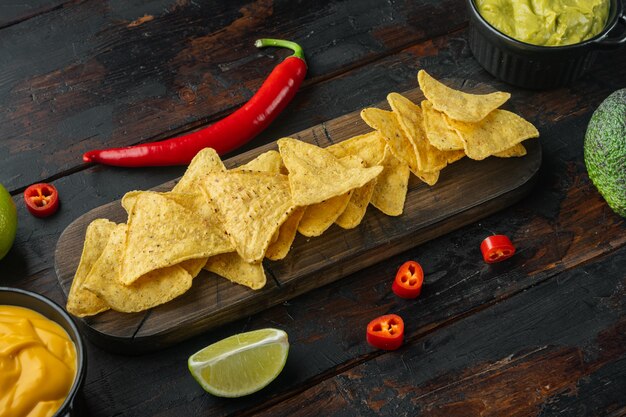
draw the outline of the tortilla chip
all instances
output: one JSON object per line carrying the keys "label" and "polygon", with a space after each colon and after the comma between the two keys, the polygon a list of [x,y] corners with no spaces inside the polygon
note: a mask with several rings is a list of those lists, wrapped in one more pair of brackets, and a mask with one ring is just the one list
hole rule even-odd
{"label": "tortilla chip", "polygon": [[269,246],[265,254],[265,257],[271,260],[279,260],[285,258],[289,251],[293,242],[301,219],[304,213],[305,209],[304,207],[297,207],[289,216],[279,229],[277,237]]}
{"label": "tortilla chip", "polygon": [[398,216],[402,214],[408,188],[408,183],[410,172],[407,164],[395,157],[388,146],[386,146],[383,159],[380,164],[384,167],[382,173],[378,176],[376,184],[370,201],[372,205],[382,212],[390,216]]}
{"label": "tortilla chip", "polygon": [[421,172],[415,175],[421,180],[430,186],[431,186],[436,184],[439,178],[440,172],[438,171],[434,171],[436,172]]}
{"label": "tortilla chip", "polygon": [[235,252],[231,252],[214,256],[209,258],[204,268],[205,269],[229,280],[234,283],[246,286],[254,290],[259,289],[264,287],[266,283],[266,277],[262,263],[247,263]]}
{"label": "tortilla chip", "polygon": [[436,148],[442,151],[451,151],[464,149],[463,142],[457,133],[449,124],[443,113],[436,111],[433,107],[431,102],[424,100],[421,104],[423,114],[424,128],[429,143]]}
{"label": "tortilla chip", "polygon": [[215,213],[215,209],[211,202],[209,197],[205,193],[202,187],[198,187],[196,192],[192,193],[168,192],[140,191],[132,191],[125,194],[122,199],[122,205],[129,214],[130,214],[138,196],[142,194],[158,194],[181,205],[187,209],[193,212],[198,216],[210,224],[210,228],[215,230],[222,234],[226,233]]}
{"label": "tortilla chip", "polygon": [[434,109],[444,113],[452,119],[463,122],[474,123],[478,122],[485,118],[488,114],[503,104],[510,98],[510,94],[505,92],[496,92],[482,95],[470,94],[455,90],[446,86],[433,78],[423,70],[418,71],[418,82],[424,95],[432,104]]}
{"label": "tortilla chip", "polygon": [[484,159],[489,156],[506,150],[529,138],[535,138],[539,136],[539,132],[532,124],[521,117],[511,112],[497,109],[493,111],[479,123],[466,123],[453,120],[448,120],[452,127],[458,132],[464,143],[466,155],[471,159],[480,160]]}
{"label": "tortilla chip", "polygon": [[213,172],[221,172],[226,170],[217,152],[212,148],[205,148],[197,153],[190,163],[185,173],[178,183],[173,187],[172,192],[183,193],[194,193],[198,192],[199,184],[204,181],[206,181],[206,176]]}
{"label": "tortilla chip", "polygon": [[[304,212],[304,208],[296,208],[290,215],[273,237],[265,255],[268,259],[275,260],[283,259],[287,254],[290,249],[296,234],[298,224]],[[243,170],[268,172],[287,175],[288,172],[278,151],[270,150],[258,156],[249,162],[235,169],[236,170]]]}
{"label": "tortilla chip", "polygon": [[229,171],[224,173],[214,173],[209,176],[207,182],[204,186],[206,192],[217,209],[218,215],[236,250],[246,262],[253,263],[261,261],[275,234],[295,208],[292,201],[288,178],[284,175],[264,172],[246,171]]}
{"label": "tortilla chip", "polygon": [[386,144],[385,140],[377,130],[366,134],[356,136],[330,146],[326,149],[332,153],[335,157],[340,159],[344,157],[353,155],[357,156],[363,160],[366,167],[374,166],[379,164],[383,157]]}
{"label": "tortilla chip", "polygon": [[119,224],[114,227],[104,251],[92,268],[85,281],[85,287],[96,294],[108,304],[112,309],[122,312],[138,312],[167,302],[187,291],[192,285],[192,276],[180,266],[176,265],[152,271],[136,280],[130,285],[123,285],[119,278],[121,271],[121,260],[124,249],[125,224]]}
{"label": "tortilla chip", "polygon": [[364,186],[352,191],[352,194],[344,211],[335,221],[337,225],[345,229],[351,229],[356,227],[361,223],[371,199],[377,182],[377,177]]}
{"label": "tortilla chip", "polygon": [[298,232],[303,235],[309,237],[319,236],[330,227],[343,212],[348,204],[352,193],[352,190],[342,195],[330,198],[328,200],[308,206],[306,208],[298,226]]}
{"label": "tortilla chip", "polygon": [[108,305],[95,294],[84,287],[85,280],[93,266],[101,255],[105,248],[111,234],[115,227],[115,223],[105,219],[96,219],[89,224],[86,231],[85,239],[79,265],[74,276],[68,297],[66,306],[66,310],[75,316],[80,317],[90,316],[109,309]]}
{"label": "tortilla chip", "polygon": [[525,156],[527,153],[526,149],[520,142],[512,147],[503,151],[495,153],[493,156],[500,157],[500,158],[517,157]]}
{"label": "tortilla chip", "polygon": [[411,142],[413,143],[417,159],[417,167],[420,173],[427,172],[434,172],[439,171],[446,167],[449,161],[453,160],[457,160],[464,156],[464,152],[460,150],[454,151],[441,151],[430,143],[426,135],[424,128],[424,121],[421,107],[402,95],[395,93],[391,93],[386,97],[393,111],[397,116],[400,125]]}
{"label": "tortilla chip", "polygon": [[203,217],[176,201],[187,203],[189,199],[180,194],[174,193],[163,194],[152,192],[144,192],[135,196],[136,200],[129,215],[122,269],[120,279],[122,283],[128,285],[153,270],[175,265],[190,259],[207,258],[214,255],[232,251],[233,247],[223,230]]}
{"label": "tortilla chip", "polygon": [[234,169],[239,170],[259,171],[286,174],[288,173],[286,168],[278,151],[271,150],[261,154],[254,159],[243,165]]}
{"label": "tortilla chip", "polygon": [[386,141],[391,150],[397,158],[406,162],[412,172],[418,172],[417,158],[413,144],[406,136],[399,123],[396,115],[392,112],[375,108],[366,108],[361,111],[361,118],[372,128],[378,131]]}
{"label": "tortilla chip", "polygon": [[200,258],[196,259],[192,259],[182,262],[178,265],[185,269],[194,279],[198,275],[205,265],[207,261],[207,258]]}
{"label": "tortilla chip", "polygon": [[296,205],[305,206],[316,204],[347,193],[351,190],[363,186],[377,176],[383,169],[379,166],[350,168],[346,167],[328,150],[291,138],[283,138],[278,141],[279,149],[284,162],[289,172],[289,183],[293,200]]}
{"label": "tortilla chip", "polygon": [[[330,198],[329,200],[306,207],[306,209],[298,227],[298,231],[305,236],[311,237],[320,235],[332,225],[345,211],[349,204],[353,194],[364,187],[359,187],[339,196]],[[349,155],[340,159],[340,163],[347,168],[356,168],[365,166],[364,161],[359,157],[355,155]],[[364,186],[366,186],[377,179],[374,179],[369,183]]]}
{"label": "tortilla chip", "polygon": [[136,201],[136,197],[146,191],[138,190],[134,190],[125,193],[121,200],[121,204],[128,215],[131,212],[132,208]]}

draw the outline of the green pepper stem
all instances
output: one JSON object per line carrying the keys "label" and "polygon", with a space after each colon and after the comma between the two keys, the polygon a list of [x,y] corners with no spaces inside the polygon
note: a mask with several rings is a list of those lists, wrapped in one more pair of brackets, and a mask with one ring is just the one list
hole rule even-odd
{"label": "green pepper stem", "polygon": [[263,38],[255,41],[255,45],[257,48],[261,48],[269,46],[281,47],[290,49],[294,51],[293,56],[304,60],[304,53],[302,48],[296,43],[291,41],[276,39]]}

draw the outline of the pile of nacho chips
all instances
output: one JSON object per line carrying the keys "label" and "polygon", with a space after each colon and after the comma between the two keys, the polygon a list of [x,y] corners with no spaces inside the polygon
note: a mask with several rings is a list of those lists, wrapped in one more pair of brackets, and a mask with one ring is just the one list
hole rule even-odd
{"label": "pile of nacho chips", "polygon": [[196,156],[181,179],[170,192],[132,191],[123,196],[122,205],[128,215],[127,223],[117,224],[105,219],[94,220],[87,228],[83,250],[67,301],[67,311],[79,317],[89,316],[110,309],[122,312],[138,312],[167,302],[187,291],[203,268],[234,283],[254,289],[261,289],[267,283],[262,259],[277,261],[287,256],[297,232],[308,237],[319,236],[334,224],[345,229],[355,228],[360,224],[370,204],[391,217],[402,214],[411,172],[430,186],[436,183],[443,168],[465,156],[480,160],[492,155],[499,157],[523,156],[527,152],[520,142],[539,135],[534,126],[515,114],[497,108],[509,98],[509,94],[500,92],[484,95],[474,95],[452,90],[420,70],[418,77],[419,84],[427,100],[418,105],[398,93],[389,93],[388,100],[392,111],[371,108],[363,109],[361,117],[374,131],[322,148],[291,138],[277,140],[278,150],[269,151],[244,165],[227,171],[215,150],[207,148]]}

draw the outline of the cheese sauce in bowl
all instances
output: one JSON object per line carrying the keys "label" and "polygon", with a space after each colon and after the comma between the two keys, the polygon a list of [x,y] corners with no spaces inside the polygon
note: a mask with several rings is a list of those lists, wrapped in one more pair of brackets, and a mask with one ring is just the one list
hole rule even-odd
{"label": "cheese sauce in bowl", "polygon": [[83,344],[77,329],[71,318],[56,304],[40,295],[17,289],[0,287],[0,416],[35,417],[70,416],[72,412],[75,400],[83,382],[86,366]]}

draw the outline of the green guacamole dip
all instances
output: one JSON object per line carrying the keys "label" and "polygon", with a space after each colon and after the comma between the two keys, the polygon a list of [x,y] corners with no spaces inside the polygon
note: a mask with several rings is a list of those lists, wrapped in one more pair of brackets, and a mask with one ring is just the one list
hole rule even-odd
{"label": "green guacamole dip", "polygon": [[610,5],[608,0],[474,0],[479,12],[493,27],[513,38],[526,43],[545,46],[560,46],[578,43],[593,37],[602,31],[607,21]]}

